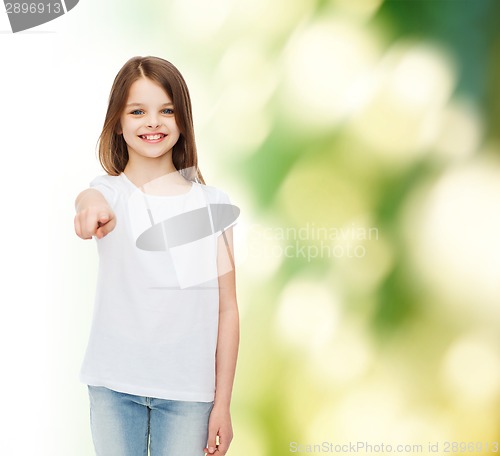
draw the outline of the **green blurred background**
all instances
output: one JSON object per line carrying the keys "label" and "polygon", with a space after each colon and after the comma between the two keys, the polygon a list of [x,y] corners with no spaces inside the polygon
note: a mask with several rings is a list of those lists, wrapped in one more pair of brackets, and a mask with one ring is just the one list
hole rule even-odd
{"label": "green blurred background", "polygon": [[[499,101],[499,37],[500,3],[493,1],[398,1],[297,2],[295,7],[286,4],[269,26],[264,9],[251,33],[241,38],[247,46],[248,57],[239,50],[224,49],[223,60],[235,58],[228,80],[241,85],[251,103],[242,102],[233,119],[244,148],[229,143],[224,155],[239,179],[250,205],[247,260],[242,266],[243,339],[234,404],[236,427],[235,454],[283,455],[289,452],[291,442],[307,444],[356,442],[422,444],[426,453],[428,442],[439,442],[444,454],[446,442],[475,442],[467,451],[486,455],[492,450],[483,444],[500,438],[499,387],[500,222]],[[316,255],[313,259],[304,258],[296,247],[297,238]],[[252,140],[245,145],[245,129]]]}
{"label": "green blurred background", "polygon": [[206,72],[215,88],[215,111],[203,127],[201,137],[214,148],[218,182],[222,175],[244,212],[239,279],[242,314],[242,345],[233,406],[236,434],[232,454],[271,456],[289,454],[291,450],[313,444],[356,442],[423,445],[405,453],[429,452],[428,442],[439,442],[439,453],[445,453],[447,442],[474,442],[447,448],[452,452],[492,453],[486,443],[500,439],[500,369],[498,324],[500,320],[500,170],[499,151],[500,3],[496,1],[345,1],[237,2],[198,42],[195,29],[189,29],[196,49],[204,48]]}
{"label": "green blurred background", "polygon": [[[130,55],[159,55],[175,63],[186,77],[192,95],[201,168],[207,183],[225,189],[243,212],[236,234],[242,338],[232,409],[235,433],[230,455],[282,456],[311,444],[357,442],[420,445],[405,454],[429,453],[428,443],[439,443],[438,453],[458,453],[490,454],[500,436],[500,159],[499,148],[500,96],[500,2],[493,0],[228,0],[110,1],[83,0],[61,25],[57,50],[60,80],[83,80],[89,97],[77,92],[85,135],[81,135],[69,172],[58,181],[68,189],[67,208],[78,190],[99,170],[91,154],[104,116],[106,96],[117,71]],[[68,345],[60,388],[74,380],[86,341],[93,290],[82,278],[82,271],[95,271],[95,259],[72,237],[64,261],[84,263],[66,282],[60,301],[76,287],[80,301],[58,316],[71,329],[86,321],[81,333],[68,328],[57,336]],[[61,426],[68,442],[76,439],[87,425],[86,415]],[[83,398],[74,416],[85,414]],[[473,442],[468,448],[453,442]]]}

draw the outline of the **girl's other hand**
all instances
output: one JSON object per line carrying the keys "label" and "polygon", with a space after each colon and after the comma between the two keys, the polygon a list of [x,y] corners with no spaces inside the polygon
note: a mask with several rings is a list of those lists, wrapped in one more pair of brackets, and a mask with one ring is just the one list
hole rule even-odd
{"label": "girl's other hand", "polygon": [[[226,455],[230,444],[233,438],[233,433],[230,414],[229,410],[225,408],[219,408],[215,405],[209,418],[208,436],[207,447],[203,450],[208,456],[212,455],[219,456]],[[217,436],[219,442],[217,443]]]}

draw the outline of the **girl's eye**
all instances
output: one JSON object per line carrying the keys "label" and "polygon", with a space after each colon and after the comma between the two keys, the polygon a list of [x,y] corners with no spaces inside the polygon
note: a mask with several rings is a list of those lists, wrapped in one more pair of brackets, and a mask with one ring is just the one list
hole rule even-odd
{"label": "girl's eye", "polygon": [[133,115],[139,115],[143,114],[143,111],[139,109],[135,110],[130,113]]}
{"label": "girl's eye", "polygon": [[170,115],[174,114],[174,113],[173,109],[169,108],[167,108],[162,111],[165,114]]}

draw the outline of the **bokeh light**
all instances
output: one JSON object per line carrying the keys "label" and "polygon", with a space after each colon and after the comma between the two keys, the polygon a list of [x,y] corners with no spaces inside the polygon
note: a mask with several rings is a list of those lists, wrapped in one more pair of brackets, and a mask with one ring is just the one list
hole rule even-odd
{"label": "bokeh light", "polygon": [[318,20],[298,28],[290,40],[285,51],[285,93],[283,94],[284,114],[289,116],[296,127],[310,134],[322,129],[330,129],[347,114],[349,106],[348,101],[357,87],[356,82],[365,75],[376,61],[377,49],[375,37],[366,31],[347,22],[333,18],[317,19]]}
{"label": "bokeh light", "polygon": [[470,318],[498,319],[500,310],[498,305],[500,293],[500,217],[500,164],[498,159],[478,159],[468,163],[460,163],[441,176],[431,187],[421,210],[410,219],[407,227],[408,233],[408,248],[414,254],[420,273],[440,296],[440,302],[447,305],[450,310],[459,308]]}

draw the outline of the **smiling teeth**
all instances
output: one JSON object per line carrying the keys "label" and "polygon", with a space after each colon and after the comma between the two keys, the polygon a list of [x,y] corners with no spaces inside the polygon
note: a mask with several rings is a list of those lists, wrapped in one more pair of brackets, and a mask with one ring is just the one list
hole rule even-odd
{"label": "smiling teeth", "polygon": [[156,134],[158,135],[142,135],[141,138],[148,140],[156,140],[160,139],[166,135],[160,134]]}

